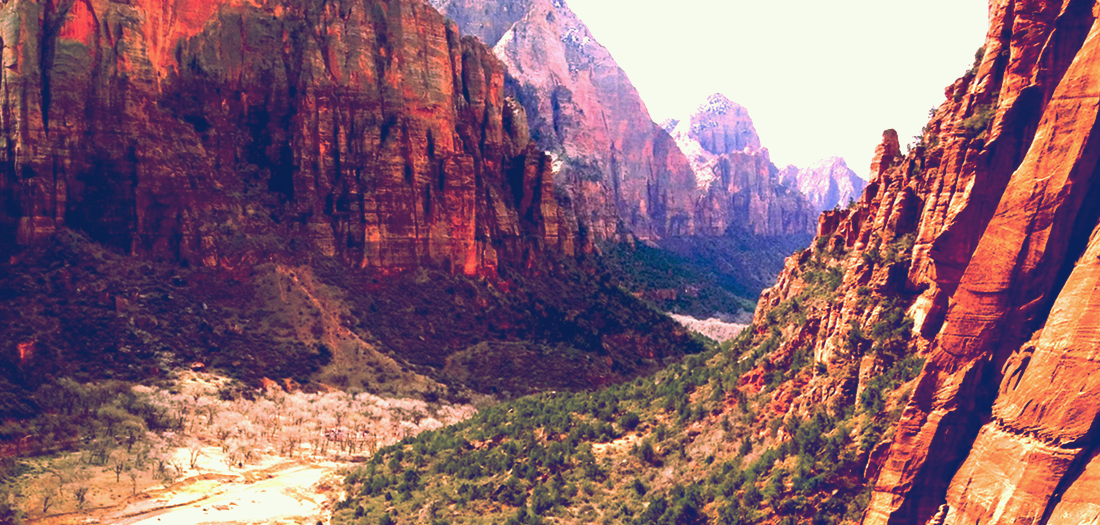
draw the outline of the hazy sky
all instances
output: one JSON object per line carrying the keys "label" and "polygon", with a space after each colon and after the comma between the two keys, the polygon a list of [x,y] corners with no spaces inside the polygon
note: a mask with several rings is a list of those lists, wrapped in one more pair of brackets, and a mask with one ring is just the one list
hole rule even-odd
{"label": "hazy sky", "polygon": [[566,0],[631,78],[656,121],[688,113],[711,93],[720,92],[747,108],[774,164],[806,166],[826,156],[841,155],[864,178],[883,129],[895,128],[902,138],[903,147],[927,122],[929,109],[944,102],[944,88],[964,73],[984,39],[989,8],[986,0],[678,0],[674,2],[647,0]]}

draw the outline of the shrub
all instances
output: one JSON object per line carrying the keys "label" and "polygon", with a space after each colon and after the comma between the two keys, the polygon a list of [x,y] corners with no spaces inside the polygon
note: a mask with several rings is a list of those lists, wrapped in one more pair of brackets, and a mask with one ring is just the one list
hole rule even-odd
{"label": "shrub", "polygon": [[985,132],[995,113],[994,108],[989,104],[979,106],[973,114],[962,122],[961,125],[964,135],[968,138],[976,138]]}
{"label": "shrub", "polygon": [[631,410],[618,419],[618,423],[624,430],[631,431],[635,429],[640,423],[640,418],[638,414],[632,411]]}

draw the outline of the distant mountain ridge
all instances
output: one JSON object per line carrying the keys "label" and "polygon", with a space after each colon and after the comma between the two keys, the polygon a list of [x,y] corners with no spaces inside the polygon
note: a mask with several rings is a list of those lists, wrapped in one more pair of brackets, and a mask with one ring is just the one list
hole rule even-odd
{"label": "distant mountain ridge", "polygon": [[700,193],[696,206],[697,233],[713,236],[721,235],[732,227],[744,229],[758,235],[791,235],[813,233],[816,219],[815,211],[802,193],[784,184],[779,177],[780,171],[771,161],[767,149],[763,147],[747,109],[720,94],[714,94],[683,119],[669,120],[663,123],[691,164]]}
{"label": "distant mountain ridge", "polygon": [[[716,236],[732,226],[764,236],[813,233],[813,209],[797,194],[780,191],[774,181],[778,172],[767,158],[746,111],[719,94],[710,98],[680,131],[653,123],[641,97],[607,50],[595,40],[583,22],[560,0],[433,0],[433,4],[468,32],[484,40],[507,66],[510,90],[527,111],[533,140],[556,157],[556,183],[567,192],[569,204],[591,240],[615,239],[627,231],[647,241],[694,235]],[[727,160],[705,170],[699,166],[726,154]],[[685,142],[672,137],[678,134],[697,140],[698,147],[687,147]],[[741,157],[746,146],[756,153]]]}
{"label": "distant mountain ridge", "polygon": [[532,140],[555,157],[555,180],[567,197],[566,204],[581,224],[586,243],[622,238],[630,233],[646,240],[693,234],[695,183],[692,170],[667,133],[653,123],[642,100],[624,72],[564,2],[547,0],[433,0],[433,4],[468,32],[486,42],[507,67],[509,92],[525,107],[530,124]]}
{"label": "distant mountain ridge", "polygon": [[780,172],[780,181],[784,184],[798,188],[809,199],[815,210],[822,211],[846,206],[859,198],[867,182],[848,167],[843,158],[834,156],[816,162],[807,167],[800,169],[790,164]]}

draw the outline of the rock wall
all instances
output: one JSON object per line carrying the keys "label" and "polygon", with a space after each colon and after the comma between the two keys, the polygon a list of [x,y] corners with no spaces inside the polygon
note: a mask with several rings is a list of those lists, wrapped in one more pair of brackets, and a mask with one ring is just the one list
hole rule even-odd
{"label": "rock wall", "polygon": [[[895,133],[888,132],[878,150],[866,191],[852,209],[823,213],[813,249],[790,260],[777,285],[762,296],[758,319],[804,285],[800,262],[817,250],[843,255],[843,280],[835,306],[806,314],[818,331],[810,342],[817,360],[829,363],[830,372],[848,366],[849,349],[887,309],[884,304],[901,305],[915,324],[908,351],[927,358],[894,430],[870,452],[865,479],[875,485],[863,524],[923,524],[936,517],[947,524],[1000,523],[1085,523],[1095,519],[1096,462],[1100,389],[1096,387],[1094,299],[1100,195],[1098,121],[1100,106],[1100,29],[1095,2],[992,0],[987,40],[972,69],[944,92],[948,100],[936,110],[924,132],[903,157]],[[877,356],[865,355],[858,364],[859,389],[881,364]]]}
{"label": "rock wall", "polygon": [[687,158],[694,172],[699,192],[694,210],[696,230],[700,235],[721,236],[732,226],[762,236],[812,234],[814,230],[814,210],[795,184],[784,184],[780,177],[780,171],[771,161],[767,149],[763,148],[747,109],[729,100],[721,94],[713,94],[690,114],[679,120],[666,121],[664,125]]}
{"label": "rock wall", "polygon": [[847,166],[845,160],[839,157],[832,157],[818,161],[805,168],[799,169],[792,165],[780,171],[780,181],[785,185],[798,188],[809,200],[814,209],[821,211],[847,206],[861,195],[866,182]]}
{"label": "rock wall", "polygon": [[[463,29],[483,39],[507,65],[509,87],[526,108],[534,141],[555,156],[559,170],[555,179],[566,192],[567,207],[573,211],[589,241],[613,240],[629,233],[643,239],[656,240],[695,235],[721,235],[731,226],[766,236],[813,233],[813,211],[798,201],[797,192],[785,192],[772,182],[777,172],[768,160],[746,110],[717,94],[677,127],[655,125],[638,93],[608,52],[562,0],[432,0],[440,10],[457,21]],[[716,156],[731,155],[722,168],[716,168]],[[760,158],[736,158],[745,151],[755,152]],[[693,148],[680,138],[690,136]],[[711,183],[721,177],[722,184]]]}
{"label": "rock wall", "polygon": [[690,166],[666,132],[653,123],[642,100],[624,72],[564,2],[557,0],[432,0],[443,13],[455,19],[463,29],[493,46],[495,52],[507,66],[510,89],[523,104],[529,117],[532,139],[555,156],[558,171],[556,180],[567,193],[567,202],[581,223],[589,241],[611,240],[630,233],[645,239],[694,234],[693,217],[695,182]]}
{"label": "rock wall", "polygon": [[492,273],[502,260],[524,261],[547,249],[571,254],[575,227],[556,205],[551,161],[530,141],[522,108],[504,103],[504,67],[482,43],[459,32],[427,3],[417,0],[311,2],[295,0],[254,3],[232,0],[197,2],[145,0],[124,3],[95,0],[17,1],[0,6],[4,68],[0,77],[0,202],[0,243],[28,245],[64,226],[82,230],[98,241],[129,252],[211,266],[243,266],[281,253],[334,255],[357,267],[396,271],[426,264],[468,274]]}

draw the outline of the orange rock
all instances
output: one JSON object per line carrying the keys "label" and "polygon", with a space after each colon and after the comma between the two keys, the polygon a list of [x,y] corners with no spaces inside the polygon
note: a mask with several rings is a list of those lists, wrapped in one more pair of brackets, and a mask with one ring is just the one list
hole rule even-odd
{"label": "orange rock", "polygon": [[[1059,289],[1058,276],[1067,260],[1082,249],[1099,216],[1094,204],[1100,182],[1095,175],[1100,146],[1092,137],[1100,103],[1100,26],[1094,26],[1044,111],[1028,154],[1011,178],[959,284],[914,396],[904,413],[887,462],[879,478],[864,523],[900,523],[932,515],[946,491],[951,513],[963,523],[1039,523],[1062,478],[1083,450],[1076,450],[1100,413],[1100,393],[1088,377],[1094,367],[1088,364],[1096,331],[1094,306],[1089,295],[1096,285],[1095,262],[1100,246],[1090,248],[1064,288]],[[1001,383],[1002,365],[1038,328],[1044,327],[1033,355],[1022,357]],[[978,432],[978,415],[992,404],[994,421]],[[1043,309],[1056,294],[1060,298],[1049,313]],[[1000,383],[996,402],[988,389]],[[958,474],[952,469],[965,457]],[[1082,355],[1074,349],[1091,348]]]}
{"label": "orange rock", "polygon": [[[841,253],[844,277],[832,304],[806,311],[807,324],[815,322],[819,333],[805,343],[829,369],[853,369],[856,363],[841,345],[853,324],[867,333],[877,318],[874,297],[897,299],[916,323],[909,350],[928,358],[890,441],[875,446],[865,471],[875,485],[863,524],[925,523],[934,518],[950,523],[1084,523],[1096,516],[1095,491],[1100,487],[1094,439],[1100,406],[1100,389],[1093,380],[1098,313],[1092,296],[1098,280],[1096,229],[1100,216],[1098,116],[1100,105],[1100,33],[1091,2],[993,0],[985,52],[970,71],[946,90],[948,98],[932,115],[925,132],[902,159],[896,140],[888,131],[875,156],[874,177],[852,209],[821,217],[815,248],[791,257],[775,285],[762,295],[756,314],[758,330],[768,311],[806,289],[802,273],[809,258]],[[809,395],[846,396],[840,377]],[[897,250],[912,238],[912,251],[884,262],[886,249]],[[876,364],[868,361],[862,372],[872,373]]]}
{"label": "orange rock", "polygon": [[[575,230],[557,207],[550,159],[526,143],[529,134],[504,107],[504,67],[483,44],[461,34],[431,7],[419,0],[358,4],[343,10],[292,2],[268,2],[262,8],[240,0],[185,1],[143,0],[122,4],[86,1],[47,3],[17,0],[0,7],[7,23],[0,32],[12,65],[2,71],[6,82],[25,87],[7,92],[0,104],[8,115],[20,115],[0,155],[11,168],[0,176],[0,198],[20,205],[0,210],[0,241],[30,245],[64,225],[83,230],[96,240],[131,253],[182,260],[241,274],[259,262],[304,251],[389,273],[428,264],[474,275],[493,275],[502,261],[524,262],[547,250],[572,253]],[[241,243],[241,239],[279,239],[271,243]]]}
{"label": "orange rock", "polygon": [[870,179],[873,181],[879,178],[891,168],[901,161],[901,151],[897,132],[892,129],[884,130],[882,141],[876,149],[870,169]]}

